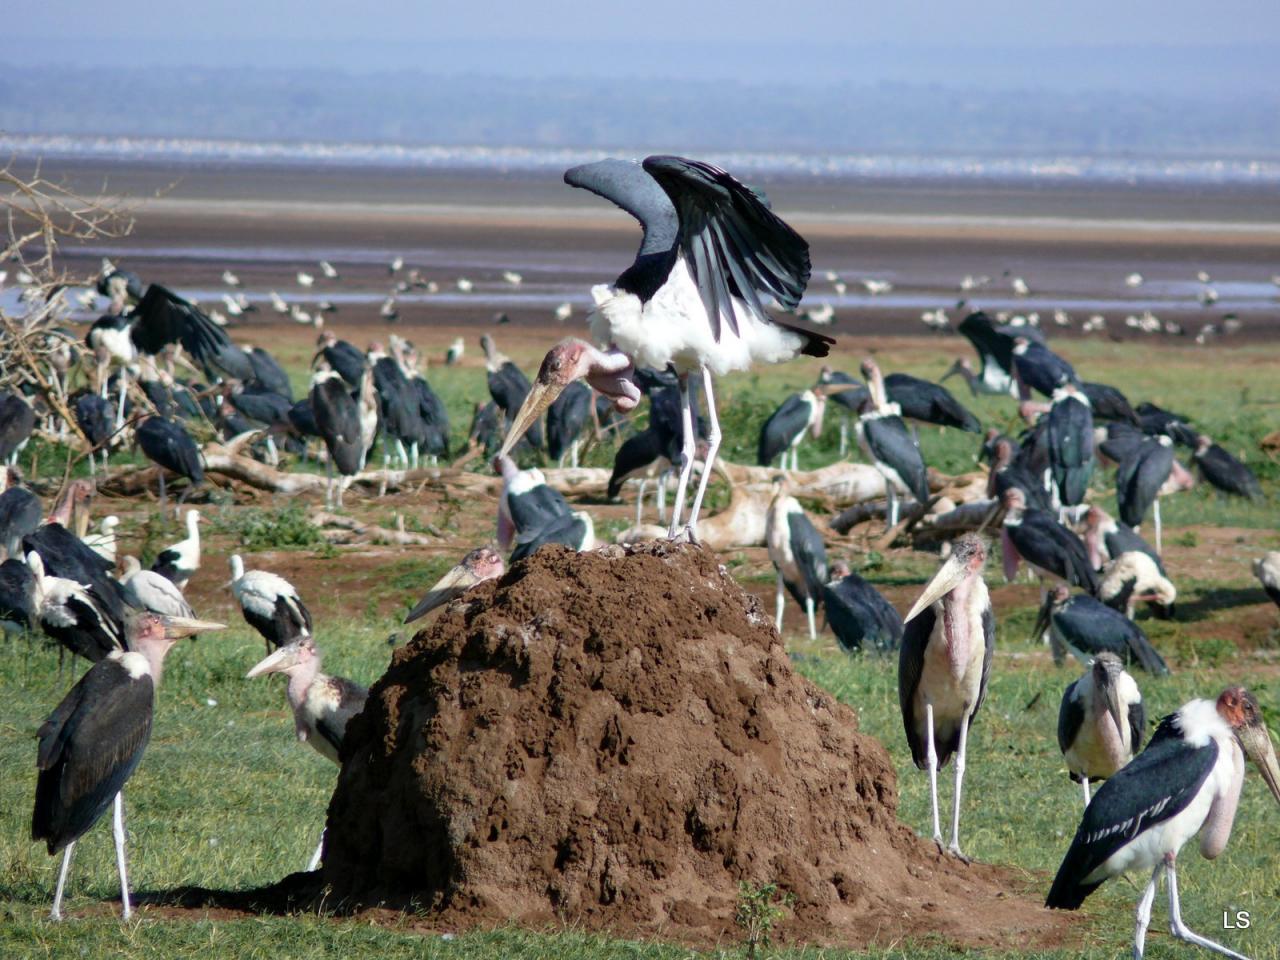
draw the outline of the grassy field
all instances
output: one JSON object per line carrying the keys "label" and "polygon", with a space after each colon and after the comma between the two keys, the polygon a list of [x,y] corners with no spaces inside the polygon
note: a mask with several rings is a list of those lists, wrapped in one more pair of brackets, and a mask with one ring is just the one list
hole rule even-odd
{"label": "grassy field", "polygon": [[[209,555],[191,590],[200,616],[224,619],[233,629],[178,646],[168,661],[150,751],[126,791],[133,889],[143,901],[184,885],[237,890],[267,884],[304,866],[319,836],[337,769],[296,741],[279,678],[247,682],[242,675],[262,654],[262,642],[244,626],[225,589],[225,554],[237,548],[255,554],[249,566],[302,568],[327,589],[312,602],[327,669],[369,683],[383,672],[406,605],[492,521],[492,503],[440,504],[353,505],[362,519],[388,519],[397,508],[438,526],[451,541],[443,550],[398,550],[374,557],[317,546],[297,508],[284,502],[212,506]],[[100,824],[79,844],[68,895],[69,922],[57,926],[46,919],[58,864],[27,837],[34,780],[34,731],[82,668],[68,662],[60,675],[57,655],[42,640],[6,639],[0,643],[0,910],[0,957],[458,957],[676,958],[696,955],[683,946],[613,940],[576,931],[495,931],[423,936],[418,917],[379,915],[353,919],[181,915],[151,904],[129,925],[120,924],[110,831]],[[1060,693],[1078,670],[1053,668],[1045,649],[1029,642],[1036,590],[1025,585],[1000,592],[998,657],[989,695],[971,741],[963,830],[966,850],[978,859],[1014,866],[1032,891],[1044,892],[1079,819],[1078,787],[1067,779],[1054,735]],[[1138,676],[1153,718],[1235,681],[1251,685],[1280,729],[1276,617],[1246,568],[1246,558],[1276,547],[1273,493],[1260,505],[1226,500],[1199,488],[1166,504],[1167,546],[1183,615],[1171,624],[1143,622],[1176,671],[1168,680]],[[1255,467],[1270,493],[1280,482],[1280,470],[1258,452],[1257,440],[1280,426],[1280,378],[1276,351],[1260,348],[1205,352],[1070,342],[1062,350],[1087,378],[1118,384],[1135,400],[1150,399],[1184,413]],[[1258,777],[1249,775],[1231,844],[1217,863],[1204,862],[1190,845],[1179,862],[1185,917],[1192,928],[1257,958],[1280,957],[1280,816]],[[857,710],[863,729],[885,742],[899,770],[902,820],[920,830],[928,820],[927,781],[910,763],[896,698],[896,659],[844,656],[827,635],[813,643],[788,631],[787,640],[801,671]],[[818,364],[798,364],[726,381],[722,402],[729,460],[752,461],[759,424],[785,394],[813,382]],[[1095,894],[1079,921],[1080,943],[1055,956],[1111,957],[1127,950],[1138,883],[1120,879]],[[935,566],[934,558],[901,550],[868,556],[856,536],[831,545],[902,605]],[[877,352],[883,367],[936,378],[966,345],[950,340],[887,343]],[[471,367],[433,370],[432,381],[447,401],[459,441],[484,390],[483,371]],[[973,469],[974,436],[923,429],[926,460],[947,473]],[[128,545],[175,540],[176,526],[150,517],[146,504],[113,503]],[[772,572],[761,550],[726,557],[739,580],[762,597],[771,594]],[[887,944],[860,956],[952,957],[956,950],[923,937],[919,942]],[[1192,953],[1166,936],[1164,897],[1158,901],[1147,955],[1158,958]],[[837,431],[829,427],[822,440],[801,450],[802,468],[835,460]],[[971,405],[984,423],[1004,425],[1009,403],[981,398]],[[1222,931],[1223,912],[1250,911],[1251,929]],[[775,951],[787,958],[846,956],[838,949]],[[707,956],[742,956],[741,943],[725,943]],[[1108,504],[1107,476],[1097,481],[1098,502]],[[944,806],[950,808],[950,771],[942,778]],[[612,451],[597,449],[590,462],[608,463]],[[631,508],[599,508],[615,521]],[[853,371],[858,357],[850,354],[836,365]],[[516,358],[531,367],[533,345]],[[1001,582],[994,562],[987,578]]]}

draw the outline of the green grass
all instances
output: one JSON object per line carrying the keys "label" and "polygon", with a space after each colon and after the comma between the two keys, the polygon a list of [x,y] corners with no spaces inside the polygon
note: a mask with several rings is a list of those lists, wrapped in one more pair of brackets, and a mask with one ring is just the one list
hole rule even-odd
{"label": "green grass", "polygon": [[[279,678],[245,681],[243,675],[263,653],[260,639],[241,626],[179,645],[169,660],[148,755],[127,789],[133,889],[146,893],[187,885],[239,889],[268,884],[304,866],[317,840],[337,770],[296,739]],[[58,864],[27,838],[34,781],[34,730],[72,682],[70,671],[59,680],[56,654],[39,641],[0,640],[0,925],[0,957],[266,957],[647,958],[743,956],[739,943],[702,953],[659,942],[636,943],[569,930],[474,932],[449,940],[417,932],[414,917],[340,920],[307,916],[217,920],[163,919],[145,908],[134,924],[120,925],[112,899],[118,894],[109,829],[99,824],[79,845],[68,896],[68,910],[87,913],[59,926],[45,920]],[[1056,670],[1026,639],[1036,612],[1029,606],[998,610],[1000,652],[971,743],[962,840],[977,859],[1015,866],[1033,891],[1043,891],[1079,820],[1078,788],[1067,779],[1055,739],[1057,704],[1075,669]],[[1187,414],[1256,469],[1270,495],[1255,505],[1200,490],[1165,501],[1168,536],[1181,549],[1204,549],[1187,524],[1271,529],[1280,469],[1256,451],[1258,439],[1280,427],[1280,376],[1273,349],[1157,350],[1155,363],[1141,347],[1072,341],[1058,345],[1085,375]],[[1259,958],[1280,958],[1280,818],[1256,775],[1249,775],[1231,844],[1217,863],[1205,862],[1189,844],[1179,862],[1185,913],[1192,928]],[[1196,621],[1142,623],[1178,671],[1165,681],[1139,676],[1153,718],[1230,683],[1246,682],[1260,695],[1274,728],[1280,721],[1280,682],[1272,659],[1246,657],[1211,630],[1254,586],[1246,568],[1223,580],[1186,579],[1179,602],[1197,603]],[[457,558],[407,551],[378,570],[376,582],[338,596],[343,616],[316,624],[327,669],[369,683],[385,670],[399,614]],[[919,831],[929,821],[927,781],[910,763],[897,704],[895,660],[841,655],[830,645],[792,639],[800,670],[857,710],[862,729],[885,743],[899,773],[901,819]],[[815,382],[818,363],[798,363],[726,380],[720,392],[726,458],[753,463],[759,424],[786,394]],[[1078,922],[1082,945],[1048,956],[1109,958],[1127,952],[1137,880],[1111,881],[1092,898]],[[221,504],[210,510],[212,527],[256,549],[309,548],[296,522],[297,508],[285,503],[253,511]],[[475,402],[486,398],[483,373],[446,367],[429,374],[451,413],[455,447],[463,441]],[[919,584],[937,563],[932,557],[854,553],[852,565],[882,587]],[[882,352],[883,368],[936,378],[966,345],[950,339]],[[919,431],[927,462],[948,473],[973,469],[976,436],[924,427]],[[144,555],[180,536],[180,527],[169,518],[122,526],[121,535]],[[463,511],[491,509],[460,499],[407,522],[453,532]],[[1156,959],[1194,954],[1164,934],[1165,902],[1159,899],[1147,955]],[[955,949],[927,938],[857,956],[952,957]],[[800,451],[804,469],[837,459],[835,417],[822,438]],[[963,397],[985,424],[1008,426],[1008,400]],[[745,583],[772,581],[772,574],[740,554],[725,557],[728,567]],[[63,462],[52,449],[33,442],[23,459],[39,458],[41,475],[61,474]],[[789,958],[844,957],[845,951],[772,948],[763,955]],[[1253,929],[1222,932],[1222,911],[1251,910]],[[588,453],[587,464],[607,465],[613,452],[605,446]],[[943,814],[950,810],[950,769],[942,777]],[[854,372],[859,355],[849,352],[834,365]],[[1253,542],[1280,547],[1280,537],[1258,534]],[[1255,645],[1275,648],[1275,629]],[[607,520],[597,528],[608,536],[619,523]],[[137,462],[126,452],[112,462]],[[373,522],[392,523],[385,510]]]}

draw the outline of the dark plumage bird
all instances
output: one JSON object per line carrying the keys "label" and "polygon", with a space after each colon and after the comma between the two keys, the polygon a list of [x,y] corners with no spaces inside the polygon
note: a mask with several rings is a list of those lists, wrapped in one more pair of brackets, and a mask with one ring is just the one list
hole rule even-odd
{"label": "dark plumage bird", "polygon": [[33,629],[38,622],[35,601],[35,579],[30,567],[20,558],[11,557],[0,563],[0,632],[21,634]]}
{"label": "dark plumage bird", "polygon": [[994,323],[988,315],[980,310],[966,316],[957,329],[972,344],[980,359],[981,369],[976,375],[966,361],[959,359],[943,379],[956,374],[964,376],[974,394],[1016,395],[1017,389],[1014,373],[1013,358],[1014,337]]}
{"label": "dark plumage bird", "polygon": [[[509,456],[500,456],[498,466],[503,479],[503,486],[499,502],[497,539],[501,549],[508,550],[515,544],[527,543],[553,529],[553,521],[572,516],[571,508],[561,493],[547,485],[542,471],[536,469],[520,470]],[[572,536],[574,531],[565,525],[554,525],[555,532],[564,536]]]}
{"label": "dark plumage bird", "polygon": [[949,390],[939,384],[902,373],[893,373],[885,376],[884,383],[888,401],[899,405],[903,417],[940,426],[957,428],[968,432],[981,433],[981,425],[975,416],[956,400]]}
{"label": "dark plumage bird", "polygon": [[116,804],[114,829],[125,919],[131,912],[125,863],[122,790],[140,762],[151,732],[155,690],[160,679],[162,663],[174,640],[199,632],[222,629],[222,625],[146,614],[136,614],[129,626],[128,651],[118,648],[92,666],[55,709],[38,731],[37,780],[31,832],[33,840],[44,840],[50,855],[65,850],[51,915],[56,921],[62,918],[61,901],[75,842],[95,824],[110,805]]}
{"label": "dark plumage bird", "polygon": [[24,488],[12,486],[0,493],[0,544],[6,557],[23,557],[22,544],[23,539],[38,529],[43,518],[43,507],[38,497]]}
{"label": "dark plumage bird", "polygon": [[1085,545],[1077,535],[1057,521],[1054,516],[1044,511],[1028,508],[1022,490],[1011,488],[1004,493],[1003,503],[1005,510],[1002,543],[1005,575],[1010,581],[1015,577],[1019,558],[1023,559],[1042,577],[1061,580],[1096,594],[1098,581]]}
{"label": "dark plumage bird", "polygon": [[250,347],[245,350],[253,369],[255,383],[271,392],[283,396],[292,403],[293,397],[291,383],[287,374],[273,356],[264,349],[257,347]]}
{"label": "dark plumage bird", "polygon": [[850,653],[866,648],[882,652],[898,649],[904,629],[901,617],[893,606],[870,584],[842,563],[837,563],[830,570],[834,579],[823,587],[822,601],[827,621],[841,648]]}
{"label": "dark plumage bird", "polygon": [[899,485],[908,490],[920,504],[927,503],[929,496],[928,475],[918,444],[899,415],[899,407],[886,401],[883,379],[875,362],[869,359],[863,362],[862,371],[867,380],[870,392],[859,418],[857,429],[860,444],[868,457],[884,477],[889,506],[888,522],[891,527],[898,523],[898,503],[896,490]]}
{"label": "dark plumage bird", "polygon": [[162,509],[165,501],[165,471],[170,471],[188,479],[190,484],[177,501],[182,503],[193,488],[201,484],[204,479],[204,467],[200,452],[190,434],[178,423],[154,416],[141,421],[135,428],[135,438],[147,458],[160,467],[160,501]]}
{"label": "dark plumage bird", "polygon": [[241,557],[236,553],[229,558],[232,591],[245,619],[266,641],[268,654],[273,649],[282,647],[313,631],[312,617],[296,590],[287,580],[271,572],[259,570],[246,571]]}
{"label": "dark plumage bird", "polygon": [[1074,386],[1067,384],[1054,393],[1052,406],[1047,416],[1046,437],[1049,453],[1050,474],[1061,504],[1065,506],[1076,506],[1083,502],[1094,468],[1094,442],[1093,419],[1087,399]]}
{"label": "dark plumage bird", "polygon": [[1158,553],[1132,528],[1122,523],[1118,523],[1099,507],[1093,506],[1085,515],[1085,530],[1084,539],[1095,568],[1101,568],[1107,561],[1115,559],[1128,552],[1140,552],[1149,557],[1163,576],[1165,571]]}
{"label": "dark plumage bird", "polygon": [[1123,422],[1138,426],[1140,421],[1136,413],[1123,393],[1118,389],[1109,385],[1091,382],[1082,382],[1080,388],[1089,402],[1094,418],[1098,420]]}
{"label": "dark plumage bird", "polygon": [[784,588],[806,612],[810,639],[816,639],[815,609],[828,579],[828,565],[823,538],[796,499],[787,494],[788,485],[783,474],[775,482],[775,494],[767,513],[765,537],[769,555],[777,572],[776,629],[781,633],[784,604]]}
{"label": "dark plumage bird", "polygon": [[1033,635],[1038,636],[1049,630],[1055,661],[1061,662],[1063,653],[1068,652],[1086,665],[1101,653],[1110,653],[1126,665],[1135,665],[1156,676],[1167,676],[1170,672],[1167,664],[1138,625],[1118,611],[1085,594],[1071,596],[1069,588],[1060,584],[1048,593],[1040,611]]}
{"label": "dark plumage bird", "polygon": [[1042,483],[1014,458],[1014,442],[1005,436],[996,440],[992,460],[991,469],[988,475],[988,496],[1001,501],[1006,490],[1015,487],[1022,491],[1028,505],[1038,510],[1051,511],[1053,508]]}
{"label": "dark plumage bird", "polygon": [[487,460],[497,450],[502,441],[502,427],[500,410],[491,399],[488,403],[476,403],[468,436],[468,443],[482,448]]}
{"label": "dark plumage bird", "polygon": [[[324,440],[328,453],[328,486],[326,492],[326,503],[332,505],[335,501],[334,491],[336,486],[336,504],[341,507],[345,485],[363,466],[365,453],[361,430],[359,406],[351,394],[344,378],[334,369],[317,373],[313,379],[310,394],[311,406],[318,432]],[[343,479],[335,481],[335,468]]]}
{"label": "dark plumage bird", "polygon": [[1105,436],[1097,445],[1098,452],[1107,459],[1117,464],[1123,463],[1135,452],[1148,437],[1140,428],[1123,421],[1113,421],[1105,425]]}
{"label": "dark plumage bird", "polygon": [[1193,459],[1201,474],[1208,483],[1225,493],[1253,500],[1261,498],[1262,490],[1257,477],[1248,467],[1207,436],[1199,435],[1196,441]]}
{"label": "dark plumage bird", "polygon": [[[75,395],[71,402],[72,412],[80,429],[96,450],[101,452],[102,467],[106,468],[109,451],[109,442],[113,434],[112,415],[109,403],[97,393],[85,391]],[[89,462],[91,475],[96,472],[97,451],[89,451]]]}
{"label": "dark plumage bird", "polygon": [[576,382],[569,385],[549,406],[546,415],[546,436],[548,455],[562,466],[566,458],[570,459],[572,467],[578,466],[578,449],[582,432],[591,421],[592,389],[581,382]]}
{"label": "dark plumage bird", "polygon": [[1015,376],[1021,386],[1024,397],[1029,395],[1028,391],[1033,390],[1051,398],[1057,389],[1064,385],[1069,384],[1079,387],[1079,380],[1070,364],[1041,343],[1020,336],[1015,338],[1013,350],[1013,364]]}
{"label": "dark plumage bird", "polygon": [[114,610],[90,587],[66,578],[46,574],[40,554],[32,550],[27,557],[33,580],[33,605],[36,618],[47,635],[71,653],[95,662],[125,647],[124,607]]}
{"label": "dark plumage bird", "polygon": [[[486,334],[481,336],[481,344],[486,356],[487,383],[490,395],[497,406],[503,413],[507,427],[511,426],[529,394],[532,386],[526,375],[504,354],[498,351],[492,338]],[[536,419],[530,426],[526,435],[530,444],[539,450],[543,447],[542,423]]]}
{"label": "dark plumage bird", "polygon": [[510,559],[514,563],[531,555],[543,546],[550,544],[562,544],[577,551],[590,550],[595,544],[593,523],[589,515],[581,510],[551,518],[540,525],[524,528],[517,533]]}
{"label": "dark plumage bird", "polygon": [[791,469],[798,469],[798,447],[806,432],[810,430],[815,440],[821,431],[825,396],[812,390],[806,390],[787,397],[762,425],[758,443],[758,465],[769,466],[781,455],[783,469],[787,469],[786,453],[790,452],[792,457]]}
{"label": "dark plumage bird", "polygon": [[1198,433],[1191,424],[1190,419],[1179,414],[1164,409],[1150,402],[1141,402],[1136,409],[1142,430],[1150,436],[1166,435],[1177,444],[1191,448],[1196,446]]}
{"label": "dark plumage bird", "polygon": [[28,441],[35,425],[35,413],[31,406],[19,395],[10,391],[0,392],[0,465],[13,465],[16,461],[18,452]]}
{"label": "dark plumage bird", "polygon": [[[1116,497],[1121,521],[1132,527],[1140,527],[1149,509],[1153,511],[1157,552],[1162,549],[1161,522],[1159,500],[1161,493],[1172,489],[1189,487],[1194,481],[1175,459],[1170,438],[1165,435],[1146,439],[1119,465],[1116,475]],[[1176,481],[1177,487],[1167,486],[1171,480]]]}
{"label": "dark plumage bird", "polygon": [[254,370],[251,360],[241,349],[233,344],[223,330],[194,306],[163,286],[151,283],[131,317],[130,337],[139,351],[153,356],[170,344],[179,343],[196,363],[200,364],[211,379],[231,379],[246,381],[253,378]]}
{"label": "dark plumage bird", "polygon": [[355,346],[344,340],[339,340],[331,331],[325,331],[319,337],[317,357],[322,355],[330,368],[334,371],[353,389],[359,386],[363,378],[366,366],[366,358]]}
{"label": "dark plumage bird", "polygon": [[1086,808],[1079,827],[1048,893],[1046,907],[1074,910],[1106,880],[1131,870],[1150,871],[1150,880],[1139,902],[1133,955],[1142,957],[1153,903],[1162,873],[1167,873],[1171,932],[1178,938],[1238,959],[1242,956],[1190,931],[1183,923],[1175,871],[1176,857],[1185,842],[1199,834],[1201,855],[1213,860],[1225,849],[1237,809],[1247,758],[1259,768],[1273,796],[1280,802],[1280,768],[1256,698],[1242,687],[1225,689],[1216,701],[1193,700],[1162,720],[1144,751],[1105,782]]}

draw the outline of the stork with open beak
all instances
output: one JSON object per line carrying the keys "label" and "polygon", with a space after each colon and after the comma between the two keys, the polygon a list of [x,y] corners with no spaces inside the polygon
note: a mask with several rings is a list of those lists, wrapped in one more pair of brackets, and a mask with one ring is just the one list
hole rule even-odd
{"label": "stork with open beak", "polygon": [[951,843],[945,849],[963,859],[959,841],[959,824],[968,730],[986,694],[995,645],[995,620],[982,572],[988,555],[985,541],[970,533],[953,542],[951,555],[928,583],[906,617],[899,662],[899,696],[907,739],[917,768],[929,771],[933,838],[943,848],[937,789],[937,772],[955,753],[956,760]]}

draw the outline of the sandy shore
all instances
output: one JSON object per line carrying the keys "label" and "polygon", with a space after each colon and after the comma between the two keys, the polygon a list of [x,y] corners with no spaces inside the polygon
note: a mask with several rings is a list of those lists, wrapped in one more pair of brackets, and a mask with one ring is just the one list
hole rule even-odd
{"label": "sandy shore", "polygon": [[[80,164],[45,165],[45,173],[87,191],[103,188],[129,196],[137,226],[127,239],[66,250],[65,264],[74,271],[92,271],[104,254],[213,307],[226,289],[219,278],[226,267],[236,271],[250,300],[264,302],[272,290],[309,312],[323,298],[339,306],[329,324],[379,324],[378,307],[410,268],[439,290],[409,289],[397,298],[403,322],[455,325],[487,322],[504,313],[514,325],[545,324],[563,302],[582,318],[592,284],[612,279],[631,259],[640,237],[633,221],[596,197],[566,188],[554,177],[319,169],[194,168]],[[811,240],[814,273],[805,307],[833,306],[835,333],[928,333],[920,314],[942,308],[955,324],[970,307],[1039,314],[1044,324],[1058,308],[1071,317],[1057,332],[1072,336],[1088,316],[1102,314],[1111,336],[1142,337],[1123,320],[1148,309],[1164,323],[1179,325],[1189,343],[1203,326],[1234,317],[1243,322],[1239,337],[1264,336],[1280,317],[1280,289],[1270,279],[1280,272],[1280,198],[1227,189],[1176,192],[1074,184],[1035,188],[1023,185],[781,181],[763,183],[777,210]],[[859,283],[863,277],[890,281],[893,291],[874,297]],[[1207,271],[1218,302],[1203,307],[1198,271]],[[322,257],[337,266],[341,278],[325,281],[316,266]],[[960,291],[964,276],[990,278],[976,290]],[[1011,289],[1013,278],[1023,277],[1032,292],[1020,297]],[[387,265],[394,256],[404,256],[405,270],[391,277]],[[310,290],[297,284],[299,269],[317,276]],[[519,287],[502,278],[508,269],[522,274]],[[1124,282],[1135,271],[1145,278],[1136,288]],[[847,285],[843,293],[826,277],[830,271]],[[272,316],[267,308],[252,318],[257,325]],[[460,276],[473,283],[468,293],[457,288]]]}

